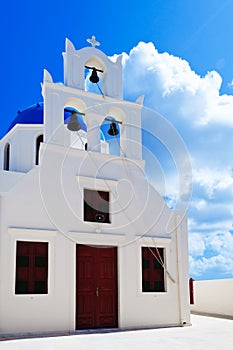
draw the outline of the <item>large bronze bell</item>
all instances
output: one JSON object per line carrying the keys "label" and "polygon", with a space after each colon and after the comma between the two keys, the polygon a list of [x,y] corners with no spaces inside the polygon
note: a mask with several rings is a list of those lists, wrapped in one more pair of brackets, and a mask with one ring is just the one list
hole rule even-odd
{"label": "large bronze bell", "polygon": [[68,122],[67,128],[71,131],[77,131],[81,129],[81,126],[79,122],[78,121],[78,114],[74,112],[72,112],[72,115],[70,117],[69,124]]}

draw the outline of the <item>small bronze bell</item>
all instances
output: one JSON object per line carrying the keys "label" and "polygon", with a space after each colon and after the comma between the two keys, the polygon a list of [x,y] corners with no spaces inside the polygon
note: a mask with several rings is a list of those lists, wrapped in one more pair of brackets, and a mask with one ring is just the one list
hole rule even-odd
{"label": "small bronze bell", "polygon": [[92,83],[98,83],[99,82],[99,78],[97,74],[97,71],[94,67],[92,70],[92,73],[89,79]]}
{"label": "small bronze bell", "polygon": [[115,122],[111,122],[109,130],[108,129],[108,134],[112,136],[115,136],[119,134],[119,130],[117,129],[116,124]]}

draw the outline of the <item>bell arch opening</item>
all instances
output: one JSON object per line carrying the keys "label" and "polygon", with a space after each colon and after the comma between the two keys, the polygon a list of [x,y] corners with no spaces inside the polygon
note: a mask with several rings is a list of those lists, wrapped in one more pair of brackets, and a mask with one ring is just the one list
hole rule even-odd
{"label": "bell arch opening", "polygon": [[65,106],[64,109],[64,124],[66,132],[66,134],[69,139],[69,146],[72,148],[80,149],[85,150],[85,145],[87,142],[87,127],[83,117],[84,113],[81,112],[76,108],[72,106]]}
{"label": "bell arch opening", "polygon": [[105,140],[108,144],[109,146],[109,154],[120,156],[121,154],[121,144],[120,146],[121,135],[120,122],[116,120],[117,119],[112,116],[106,116],[101,125],[100,126],[100,132],[104,134]]}
{"label": "bell arch opening", "polygon": [[84,87],[85,87],[85,91],[95,93],[101,95],[103,95],[103,70],[102,72],[93,68],[89,68],[85,67],[84,74],[85,78],[85,82]]}
{"label": "bell arch opening", "polygon": [[97,94],[104,95],[104,77],[106,72],[106,68],[103,62],[100,58],[94,56],[89,58],[86,62],[84,66],[84,81],[85,79],[84,86],[84,90],[90,92],[96,93]]}

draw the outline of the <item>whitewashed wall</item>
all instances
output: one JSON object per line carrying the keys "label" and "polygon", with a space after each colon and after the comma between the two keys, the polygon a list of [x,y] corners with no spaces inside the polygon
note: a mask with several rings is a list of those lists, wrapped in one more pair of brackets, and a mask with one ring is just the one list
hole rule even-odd
{"label": "whitewashed wall", "polygon": [[[76,309],[75,270],[76,262],[75,249],[77,243],[118,246],[118,324],[121,329],[189,324],[188,283],[187,242],[187,227],[185,214],[176,230],[176,220],[182,212],[170,211],[154,188],[150,187],[147,194],[144,190],[148,184],[143,176],[136,176],[144,162],[125,160],[118,157],[75,149],[67,152],[67,148],[55,145],[42,144],[41,148],[42,152],[41,163],[26,174],[22,175],[9,191],[0,196],[1,215],[0,220],[0,272],[2,283],[0,283],[0,333],[7,333],[74,330]],[[46,241],[49,246],[49,262],[48,295],[16,295],[14,291],[15,282],[16,244],[17,240],[30,241]],[[166,293],[141,293],[141,246],[160,246],[165,249],[166,267],[173,280],[167,274],[165,279]],[[110,189],[112,194],[116,194],[118,200],[112,203],[112,218],[111,227],[105,224],[84,222],[82,218],[82,189],[86,186],[91,188]],[[93,164],[97,165],[97,169],[103,169],[103,180],[90,176],[94,173]],[[129,190],[127,190],[129,182],[133,188],[132,199],[128,205]],[[118,210],[118,204],[122,208],[125,203],[128,204],[125,210],[125,218],[122,210]],[[170,220],[170,231],[168,226]]]}
{"label": "whitewashed wall", "polygon": [[218,280],[214,280],[194,281],[194,305],[191,305],[191,311],[196,312],[212,314],[227,316],[233,317],[233,279],[222,279]]}

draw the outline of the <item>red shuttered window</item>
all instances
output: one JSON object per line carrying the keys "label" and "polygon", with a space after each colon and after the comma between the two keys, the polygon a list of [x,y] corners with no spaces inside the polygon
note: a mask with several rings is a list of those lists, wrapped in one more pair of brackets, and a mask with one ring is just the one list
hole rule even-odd
{"label": "red shuttered window", "polygon": [[16,262],[16,273],[15,290],[15,294],[48,294],[48,242],[33,242],[17,241]]}
{"label": "red shuttered window", "polygon": [[142,247],[142,292],[165,292],[164,269],[164,249],[162,248],[146,247]]}

